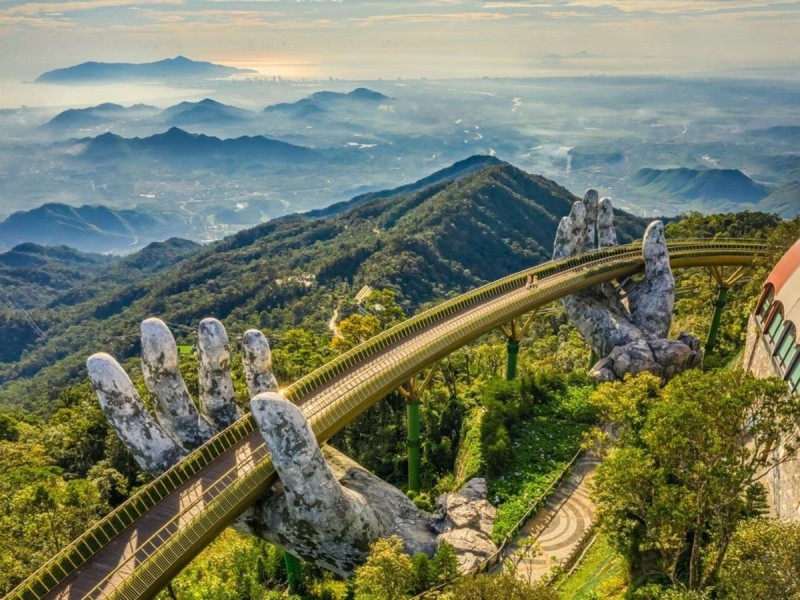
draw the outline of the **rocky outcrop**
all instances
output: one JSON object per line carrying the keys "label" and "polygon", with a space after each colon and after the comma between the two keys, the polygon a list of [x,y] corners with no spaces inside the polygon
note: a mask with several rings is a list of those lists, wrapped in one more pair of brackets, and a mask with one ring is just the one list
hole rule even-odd
{"label": "rocky outcrop", "polygon": [[[650,372],[666,380],[686,369],[700,365],[702,358],[698,340],[683,332],[675,341],[666,338],[670,329],[675,300],[675,284],[670,265],[662,222],[654,221],[646,230],[642,245],[645,268],[643,278],[633,284],[629,281],[598,285],[562,299],[568,317],[597,355],[603,357],[590,372],[600,380],[622,379],[624,375]],[[569,216],[562,219],[557,231],[554,247],[554,259],[560,259],[592,250],[616,245],[617,241],[613,221],[613,208],[610,198],[599,199],[596,190],[588,190],[581,201],[575,202]]]}
{"label": "rocky outcrop", "polygon": [[480,477],[469,481],[459,492],[442,495],[436,501],[438,510],[433,517],[432,526],[439,534],[436,539],[437,545],[447,542],[455,548],[461,572],[466,572],[479,565],[498,550],[491,537],[497,510],[488,502],[486,481]]}
{"label": "rocky outcrop", "polygon": [[677,340],[661,339],[650,341],[643,340],[614,348],[609,356],[601,360],[592,367],[589,374],[602,381],[611,381],[622,378],[627,374],[635,375],[645,371],[667,380],[687,369],[701,365],[702,357],[698,340],[690,335],[682,333]]}

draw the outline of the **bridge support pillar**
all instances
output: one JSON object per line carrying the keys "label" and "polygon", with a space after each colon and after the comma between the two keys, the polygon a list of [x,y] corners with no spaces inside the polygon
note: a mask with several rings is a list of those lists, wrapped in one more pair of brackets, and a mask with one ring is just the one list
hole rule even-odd
{"label": "bridge support pillar", "polygon": [[285,551],[284,554],[285,565],[287,574],[288,586],[290,593],[294,594],[298,593],[302,579],[301,567],[300,562],[295,556],[290,553]]}
{"label": "bridge support pillar", "polygon": [[709,355],[714,349],[719,331],[722,313],[726,304],[729,290],[729,287],[725,285],[719,285],[717,296],[715,303],[710,327],[704,349],[705,355]]}
{"label": "bridge support pillar", "polygon": [[506,346],[507,348],[507,358],[505,376],[505,378],[508,382],[516,378],[517,363],[520,341],[512,338],[507,340]]}
{"label": "bridge support pillar", "polygon": [[740,267],[731,274],[726,277],[723,267],[710,267],[707,269],[717,284],[717,295],[711,322],[704,348],[705,355],[709,355],[714,349],[718,336],[721,320],[722,313],[726,304],[730,288],[744,277],[745,272],[744,267]]}
{"label": "bridge support pillar", "polygon": [[407,401],[407,443],[408,465],[408,490],[418,493],[420,490],[420,468],[421,464],[420,449],[420,410],[421,402],[417,399],[412,398]]}
{"label": "bridge support pillar", "polygon": [[515,379],[516,375],[520,341],[532,324],[537,311],[535,309],[523,323],[519,322],[515,319],[510,322],[508,326],[504,325],[499,326],[506,339],[507,357],[505,375],[505,379],[509,381]]}
{"label": "bridge support pillar", "polygon": [[405,385],[398,388],[398,392],[405,398],[407,410],[407,446],[408,468],[408,490],[417,493],[421,490],[420,476],[421,456],[420,427],[420,414],[422,394],[431,384],[438,367],[438,361],[431,369],[421,383],[415,375]]}

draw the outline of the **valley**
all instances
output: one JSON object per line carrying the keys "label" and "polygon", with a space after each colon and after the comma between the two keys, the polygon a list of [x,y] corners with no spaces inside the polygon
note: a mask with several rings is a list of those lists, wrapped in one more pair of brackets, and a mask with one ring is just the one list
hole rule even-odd
{"label": "valley", "polygon": [[[672,216],[690,211],[766,210],[790,217],[798,213],[796,134],[800,87],[792,83],[656,78],[587,78],[557,79],[281,83],[271,82],[218,81],[208,84],[204,96],[161,108],[146,102],[126,106],[110,103],[63,111],[42,108],[6,109],[0,117],[0,219],[53,202],[71,206],[102,205],[112,209],[134,209],[173,226],[165,233],[207,242],[282,215],[318,209],[365,192],[398,187],[474,154],[495,156],[529,172],[543,174],[578,194],[588,186],[597,187],[623,209],[642,216]],[[106,247],[102,251],[126,252],[166,236],[141,236],[135,244]],[[697,185],[675,182],[680,169],[696,172]],[[657,171],[670,175],[672,182],[653,183],[645,174]],[[725,103],[729,96],[738,97],[735,109]]]}

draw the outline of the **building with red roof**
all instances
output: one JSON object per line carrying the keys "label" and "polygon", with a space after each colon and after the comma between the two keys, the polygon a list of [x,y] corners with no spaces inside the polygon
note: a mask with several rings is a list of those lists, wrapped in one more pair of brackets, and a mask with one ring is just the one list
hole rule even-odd
{"label": "building with red roof", "polygon": [[[759,377],[777,377],[786,381],[791,392],[800,392],[800,280],[800,239],[784,255],[776,265],[765,282],[763,292],[750,319],[743,368]],[[774,516],[783,519],[800,520],[800,459],[796,456],[782,463],[783,447],[775,450],[779,464],[767,476],[764,481]]]}

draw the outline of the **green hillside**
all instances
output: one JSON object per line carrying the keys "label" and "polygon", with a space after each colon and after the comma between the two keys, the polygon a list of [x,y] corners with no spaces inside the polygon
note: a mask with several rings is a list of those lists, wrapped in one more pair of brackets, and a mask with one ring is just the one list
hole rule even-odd
{"label": "green hillside", "polygon": [[0,287],[8,295],[4,302],[7,307],[28,308],[46,305],[52,298],[67,289],[96,277],[118,259],[114,257],[83,253],[65,246],[55,247],[46,247],[31,243],[25,243],[14,247],[8,252],[0,253]]}
{"label": "green hillside", "polygon": [[[124,359],[138,353],[138,324],[152,314],[179,326],[175,334],[189,339],[199,319],[210,315],[222,319],[234,336],[255,325],[268,331],[280,346],[280,332],[300,324],[325,333],[330,316],[344,298],[351,297],[364,285],[394,289],[406,312],[549,259],[558,220],[568,213],[575,197],[557,184],[503,163],[454,180],[438,183],[408,195],[378,199],[346,209],[327,219],[293,215],[241,232],[221,242],[202,248],[157,274],[125,279],[127,262],[118,264],[117,273],[76,287],[46,309],[35,311],[34,317],[48,337],[39,340],[14,313],[0,314],[0,336],[15,331],[0,360],[0,403],[39,411],[66,383],[84,379],[83,364],[87,355],[102,349]],[[640,236],[645,222],[622,214],[618,220],[621,241]],[[153,263],[135,254],[124,261]]]}

